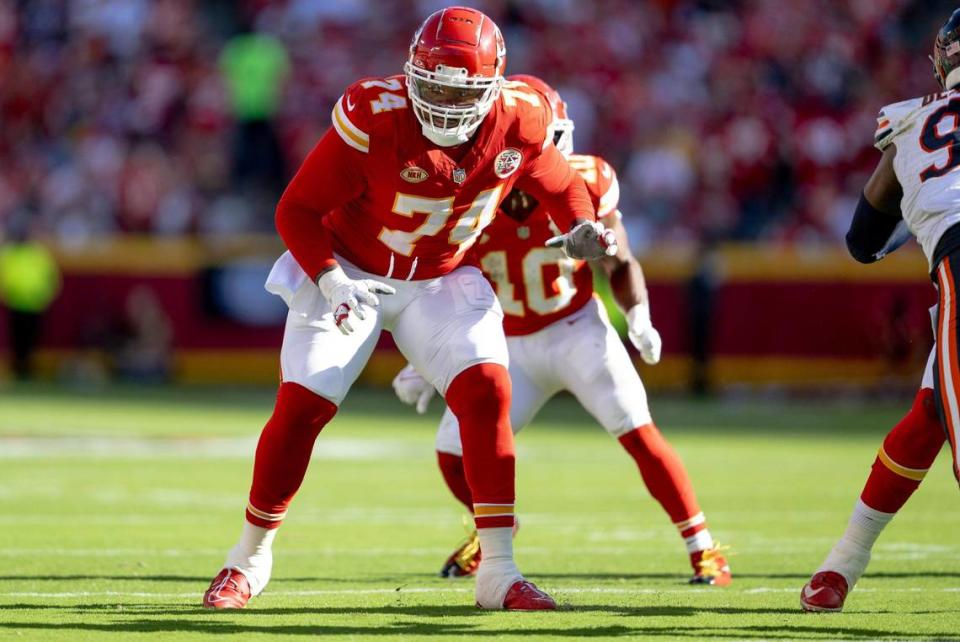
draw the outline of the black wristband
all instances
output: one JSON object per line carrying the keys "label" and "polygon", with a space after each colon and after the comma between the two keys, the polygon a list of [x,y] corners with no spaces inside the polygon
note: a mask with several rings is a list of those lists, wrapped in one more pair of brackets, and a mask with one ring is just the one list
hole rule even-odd
{"label": "black wristband", "polygon": [[898,215],[892,215],[881,211],[874,207],[867,199],[862,192],[849,229],[846,235],[846,244],[849,252],[854,259],[862,263],[872,263],[881,258],[880,253],[889,241],[902,217]]}

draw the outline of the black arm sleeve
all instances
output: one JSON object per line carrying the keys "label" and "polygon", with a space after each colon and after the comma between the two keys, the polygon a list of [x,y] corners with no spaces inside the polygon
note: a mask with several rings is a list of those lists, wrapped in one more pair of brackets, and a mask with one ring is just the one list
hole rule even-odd
{"label": "black arm sleeve", "polygon": [[862,193],[846,236],[846,244],[849,252],[854,259],[862,263],[871,263],[880,259],[886,253],[882,252],[894,233],[898,224],[903,218],[899,215],[893,215],[882,212],[871,205]]}

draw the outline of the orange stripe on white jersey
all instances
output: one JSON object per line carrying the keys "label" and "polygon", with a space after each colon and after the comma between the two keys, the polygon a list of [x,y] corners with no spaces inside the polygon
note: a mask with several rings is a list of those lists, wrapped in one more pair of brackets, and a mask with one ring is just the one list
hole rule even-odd
{"label": "orange stripe on white jersey", "polygon": [[957,397],[956,387],[960,380],[957,358],[956,332],[957,326],[955,304],[956,306],[956,290],[950,267],[950,257],[942,259],[938,271],[938,284],[940,292],[940,317],[938,327],[937,345],[941,400],[947,425],[947,433],[954,455],[954,468],[957,468],[956,457],[957,431],[960,426],[960,408]]}

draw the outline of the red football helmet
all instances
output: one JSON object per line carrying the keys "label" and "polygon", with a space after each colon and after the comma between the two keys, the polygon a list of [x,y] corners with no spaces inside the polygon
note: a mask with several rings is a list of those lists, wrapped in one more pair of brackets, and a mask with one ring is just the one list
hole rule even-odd
{"label": "red football helmet", "polygon": [[524,74],[516,74],[506,78],[510,82],[517,82],[522,83],[532,88],[546,97],[553,113],[553,119],[550,125],[550,131],[554,144],[565,157],[573,154],[573,139],[574,123],[568,116],[566,103],[562,99],[557,90],[538,77]]}
{"label": "red football helmet", "polygon": [[451,146],[467,141],[491,109],[500,92],[505,64],[505,46],[500,30],[492,20],[479,11],[464,7],[451,7],[432,13],[414,35],[405,69],[408,94],[425,136],[438,145]]}

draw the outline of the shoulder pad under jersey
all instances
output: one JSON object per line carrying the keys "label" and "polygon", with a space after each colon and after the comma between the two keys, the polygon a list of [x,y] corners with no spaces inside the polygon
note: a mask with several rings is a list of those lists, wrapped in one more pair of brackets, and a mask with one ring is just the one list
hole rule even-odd
{"label": "shoulder pad under jersey", "polygon": [[368,154],[370,145],[370,134],[383,114],[408,107],[404,75],[398,75],[385,78],[364,78],[350,85],[336,103],[331,117],[333,127],[348,146]]}
{"label": "shoulder pad under jersey", "polygon": [[517,132],[521,142],[525,144],[534,144],[544,147],[550,142],[547,133],[548,126],[552,119],[552,112],[545,97],[525,83],[516,81],[506,81],[498,99],[504,115],[515,120]]}
{"label": "shoulder pad under jersey", "polygon": [[619,201],[620,190],[616,173],[612,166],[599,156],[573,154],[567,159],[571,166],[584,180],[597,211],[597,219],[616,213]]}
{"label": "shoulder pad under jersey", "polygon": [[911,127],[919,110],[926,104],[924,98],[915,98],[886,106],[881,109],[877,117],[877,126],[874,143],[875,147],[881,151],[886,149],[898,135]]}

